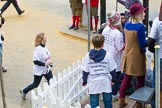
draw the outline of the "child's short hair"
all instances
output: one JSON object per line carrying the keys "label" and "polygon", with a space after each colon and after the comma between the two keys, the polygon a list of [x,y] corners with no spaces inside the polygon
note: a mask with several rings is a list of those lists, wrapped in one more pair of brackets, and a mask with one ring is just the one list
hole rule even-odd
{"label": "child's short hair", "polygon": [[93,36],[92,41],[93,44],[95,48],[99,48],[102,47],[103,44],[105,39],[103,35],[95,35],[97,36]]}

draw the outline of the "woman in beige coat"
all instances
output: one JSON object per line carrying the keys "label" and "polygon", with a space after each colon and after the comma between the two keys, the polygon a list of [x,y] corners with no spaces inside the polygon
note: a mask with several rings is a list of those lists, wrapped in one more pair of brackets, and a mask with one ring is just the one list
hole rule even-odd
{"label": "woman in beige coat", "polygon": [[[146,52],[145,48],[147,45],[145,33],[145,28],[143,23],[142,25],[142,20],[143,20],[145,15],[144,11],[145,9],[141,4],[137,3],[133,5],[132,5],[130,9],[131,16],[131,20],[130,22],[125,24],[124,30],[125,38],[125,47],[122,62],[122,71],[125,73],[124,78],[122,82],[120,90],[119,103],[119,107],[122,108],[126,106],[127,104],[125,101],[125,94],[126,90],[129,86],[133,75],[134,76],[135,76],[137,80],[136,85],[136,89],[137,89],[144,86],[144,82],[146,71],[146,59],[145,52]],[[134,108],[142,108],[142,104],[138,102],[136,102],[134,106],[136,107]]]}

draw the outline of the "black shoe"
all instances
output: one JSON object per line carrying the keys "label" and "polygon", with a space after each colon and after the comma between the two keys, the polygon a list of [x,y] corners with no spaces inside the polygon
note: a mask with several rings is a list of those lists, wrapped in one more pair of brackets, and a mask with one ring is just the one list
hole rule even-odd
{"label": "black shoe", "polygon": [[77,26],[73,29],[75,30],[78,30],[79,28]]}
{"label": "black shoe", "polygon": [[21,89],[20,92],[22,100],[26,100],[26,95],[23,91],[23,89]]}
{"label": "black shoe", "polygon": [[7,72],[7,69],[6,69],[2,67],[2,72]]}
{"label": "black shoe", "polygon": [[75,25],[73,25],[68,28],[71,29],[75,28]]}
{"label": "black shoe", "polygon": [[19,15],[23,14],[25,11],[26,10],[24,10],[20,12]]}
{"label": "black shoe", "polygon": [[94,28],[90,28],[91,32],[93,29]]}

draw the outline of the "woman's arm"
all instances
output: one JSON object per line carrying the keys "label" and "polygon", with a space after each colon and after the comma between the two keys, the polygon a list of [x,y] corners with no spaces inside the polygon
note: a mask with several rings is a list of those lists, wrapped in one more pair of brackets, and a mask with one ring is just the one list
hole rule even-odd
{"label": "woman's arm", "polygon": [[144,25],[142,26],[141,26],[137,33],[138,42],[140,47],[141,53],[145,53],[146,51],[145,47],[147,47],[147,43],[146,38],[145,29]]}
{"label": "woman's arm", "polygon": [[40,66],[45,66],[45,63],[44,63],[40,61],[36,60],[37,61],[33,61],[34,64]]}

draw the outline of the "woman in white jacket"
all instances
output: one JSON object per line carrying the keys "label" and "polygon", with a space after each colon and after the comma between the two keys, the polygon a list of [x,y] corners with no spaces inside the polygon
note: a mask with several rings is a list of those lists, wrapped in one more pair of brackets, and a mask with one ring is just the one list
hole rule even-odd
{"label": "woman in white jacket", "polygon": [[51,70],[49,70],[49,67],[52,66],[51,63],[50,54],[46,47],[45,47],[47,39],[46,38],[45,34],[44,33],[40,33],[36,36],[35,41],[35,48],[33,56],[33,62],[34,64],[33,69],[34,79],[33,83],[29,85],[23,89],[20,90],[21,96],[24,101],[26,98],[26,94],[31,90],[37,87],[38,87],[43,76],[45,77],[48,83],[49,83],[49,81],[53,76]]}

